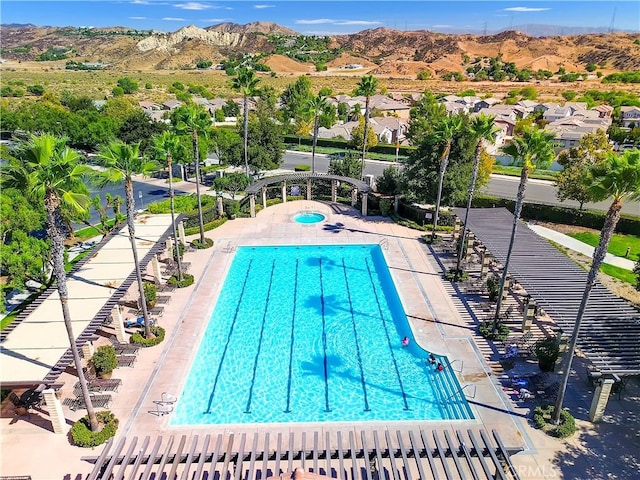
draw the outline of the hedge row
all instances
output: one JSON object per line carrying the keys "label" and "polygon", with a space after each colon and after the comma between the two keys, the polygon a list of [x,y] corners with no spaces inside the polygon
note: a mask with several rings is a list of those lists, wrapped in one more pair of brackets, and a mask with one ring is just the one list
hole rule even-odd
{"label": "hedge row", "polygon": [[165,330],[161,327],[156,325],[150,326],[151,333],[155,336],[148,339],[143,336],[142,332],[138,332],[134,333],[131,337],[132,343],[139,345],[146,348],[147,347],[155,346],[163,341],[165,336]]}
{"label": "hedge row", "polygon": [[[580,226],[597,230],[601,230],[604,224],[605,212],[586,210],[580,211],[573,208],[540,204],[528,203],[524,203],[521,216],[525,219]],[[516,201],[481,195],[473,197],[473,207],[480,208],[493,208],[504,207],[513,213]],[[627,215],[622,215],[617,225],[616,232],[634,235],[640,235],[640,218]]]}
{"label": "hedge row", "polygon": [[115,435],[118,427],[119,421],[111,411],[100,411],[95,413],[99,423],[103,424],[103,429],[97,432],[92,432],[90,428],[90,424],[88,416],[83,417],[74,423],[70,431],[71,436],[75,445],[81,447],[94,447],[102,444]]}
{"label": "hedge row", "polygon": [[[225,216],[220,218],[204,224],[204,231],[208,231],[216,228],[223,224],[228,220]],[[190,235],[199,234],[200,231],[197,223],[195,227],[185,228],[185,235]]]}
{"label": "hedge row", "polygon": [[[335,139],[317,138],[317,146],[324,147],[331,147],[348,150],[349,149],[353,150],[350,145],[349,141],[341,139]],[[313,145],[313,137],[300,137],[293,135],[283,135],[284,143],[295,144]],[[372,152],[395,155],[396,153],[396,149],[395,145],[382,144],[368,149],[367,151]],[[399,153],[400,156],[408,156],[416,147],[400,146]]]}

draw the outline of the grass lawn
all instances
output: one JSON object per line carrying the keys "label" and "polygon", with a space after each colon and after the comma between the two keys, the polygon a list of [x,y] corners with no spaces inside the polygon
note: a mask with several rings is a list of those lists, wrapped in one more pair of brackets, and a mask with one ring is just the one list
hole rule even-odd
{"label": "grass lawn", "polygon": [[631,271],[622,268],[607,264],[602,264],[600,271],[610,276],[631,284],[634,285],[636,284],[636,275]]}
{"label": "grass lawn", "polygon": [[[624,257],[628,247],[631,247],[631,251],[627,258],[635,262],[640,258],[640,237],[631,235],[618,234],[614,234],[611,240],[608,248],[608,252],[619,257]],[[577,233],[569,233],[568,235],[574,238],[594,247],[598,245],[600,234],[595,232],[581,232]]]}
{"label": "grass lawn", "polygon": [[[493,173],[498,174],[513,176],[521,176],[521,167],[513,166],[501,165],[496,163],[493,167]],[[556,176],[558,175],[558,171],[546,170],[535,170],[531,175],[530,173],[530,178],[545,180],[555,180]]]}

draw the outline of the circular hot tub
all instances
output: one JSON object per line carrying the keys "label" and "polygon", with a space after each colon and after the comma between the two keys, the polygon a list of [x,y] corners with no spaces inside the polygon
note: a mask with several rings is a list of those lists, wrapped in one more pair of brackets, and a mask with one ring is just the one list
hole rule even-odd
{"label": "circular hot tub", "polygon": [[325,220],[326,216],[320,213],[316,212],[300,212],[295,215],[292,218],[293,221],[298,223],[305,224],[313,224],[321,222]]}

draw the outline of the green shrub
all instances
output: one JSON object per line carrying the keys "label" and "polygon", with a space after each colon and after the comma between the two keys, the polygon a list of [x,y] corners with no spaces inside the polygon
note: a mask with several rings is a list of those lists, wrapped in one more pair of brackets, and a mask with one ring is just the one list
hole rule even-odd
{"label": "green shrub", "polygon": [[538,340],[535,344],[533,348],[535,354],[538,359],[539,366],[542,371],[553,371],[556,362],[559,356],[559,339],[555,336]]}
{"label": "green shrub", "polygon": [[297,165],[294,167],[294,171],[299,172],[306,172],[311,170],[311,167],[308,165]]}
{"label": "green shrub", "polygon": [[[180,240],[177,245],[180,256],[180,258],[183,258],[185,250],[185,246]],[[176,246],[174,245],[172,249],[172,258],[175,259],[176,259]]]}
{"label": "green shrub", "polygon": [[576,430],[575,418],[568,411],[563,409],[560,414],[560,422],[558,425],[554,425],[551,420],[555,407],[551,405],[541,406],[535,408],[533,416],[533,420],[535,427],[542,430],[548,435],[559,438],[565,438],[574,434]]}
{"label": "green shrub", "polygon": [[154,336],[148,339],[144,337],[144,330],[132,334],[131,339],[132,343],[139,345],[145,348],[157,345],[163,341],[165,336],[165,330],[161,327],[153,324],[150,328],[151,332]]}
{"label": "green shrub", "polygon": [[105,345],[97,348],[91,359],[91,361],[97,373],[110,373],[118,366],[118,362],[115,349],[112,345]]}
{"label": "green shrub", "polygon": [[446,280],[453,282],[465,281],[469,278],[469,274],[462,269],[450,268],[445,272],[444,276]]}
{"label": "green shrub", "polygon": [[115,417],[113,413],[109,411],[100,411],[96,413],[97,421],[104,426],[99,432],[91,432],[88,415],[83,417],[74,423],[70,431],[71,436],[75,445],[81,447],[94,447],[102,444],[115,435],[120,421]]}
{"label": "green shrub", "polygon": [[497,300],[499,295],[500,281],[500,277],[496,275],[492,275],[487,278],[487,287],[489,300],[492,302]]}
{"label": "green shrub", "polygon": [[481,322],[478,328],[478,331],[481,336],[487,339],[497,341],[502,341],[508,338],[509,334],[509,328],[506,324],[499,322],[495,331],[493,328],[494,320],[486,320],[488,321]]}
{"label": "green shrub", "polygon": [[389,212],[390,214],[392,207],[392,201],[386,198],[381,198],[379,204],[380,210],[383,216],[389,216]]}
{"label": "green shrub", "polygon": [[157,296],[157,288],[155,284],[150,282],[143,282],[143,288],[145,299],[147,304],[151,309],[155,304]]}
{"label": "green shrub", "polygon": [[209,238],[205,238],[203,243],[200,239],[196,239],[191,242],[193,246],[197,248],[198,249],[205,249],[210,248],[214,245],[214,241],[213,240]]}
{"label": "green shrub", "polygon": [[169,284],[178,288],[182,288],[190,286],[194,283],[194,275],[183,273],[183,280],[179,282],[177,275],[174,275],[169,278],[168,281]]}
{"label": "green shrub", "polygon": [[[223,217],[208,223],[204,223],[204,231],[209,231],[213,229],[218,227],[223,224],[228,220],[226,217]],[[199,233],[199,226],[194,226],[196,227],[185,228],[185,235],[193,235]]]}
{"label": "green shrub", "polygon": [[[184,213],[188,216],[197,215],[197,196],[195,195],[182,195],[174,198],[174,207],[176,213]],[[147,211],[151,214],[165,214],[170,213],[170,199],[169,199],[158,202],[150,203],[147,207]],[[215,197],[208,195],[201,195],[201,202],[203,209],[215,206]]]}

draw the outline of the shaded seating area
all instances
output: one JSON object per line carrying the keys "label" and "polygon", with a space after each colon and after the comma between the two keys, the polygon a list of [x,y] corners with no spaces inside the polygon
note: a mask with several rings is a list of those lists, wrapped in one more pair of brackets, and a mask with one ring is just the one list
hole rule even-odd
{"label": "shaded seating area", "polygon": [[292,473],[301,468],[314,479],[318,475],[345,480],[419,478],[423,479],[434,478],[449,480],[465,478],[484,479],[519,480],[518,471],[510,458],[522,449],[506,447],[496,431],[474,430],[426,430],[412,428],[402,431],[375,429],[356,433],[352,430],[334,432],[310,431],[272,434],[268,433],[217,434],[159,437],[155,439],[133,437],[109,440],[98,456],[88,456],[81,458],[95,465],[86,480],[105,478],[129,478],[134,476],[140,480],[156,478],[174,478],[177,471],[182,473],[182,477],[193,480],[239,478],[255,479],[295,478]]}
{"label": "shaded seating area", "polygon": [[[523,223],[518,230],[509,267],[509,273],[553,320],[561,329],[564,336],[571,334],[586,282],[587,273]],[[591,293],[590,300],[585,313],[577,345],[598,371],[619,376],[640,375],[640,314],[624,300],[614,295],[599,283],[595,284]],[[500,264],[505,262],[513,223],[513,215],[505,208],[471,209],[467,227]],[[465,213],[459,208],[456,215],[461,216]]]}
{"label": "shaded seating area", "polygon": [[[111,403],[112,399],[111,394],[91,394],[91,403],[94,408],[108,408]],[[63,405],[68,407],[70,410],[75,411],[79,409],[86,409],[86,405],[84,401],[84,397],[81,395],[74,398],[65,398],[62,403]]]}

